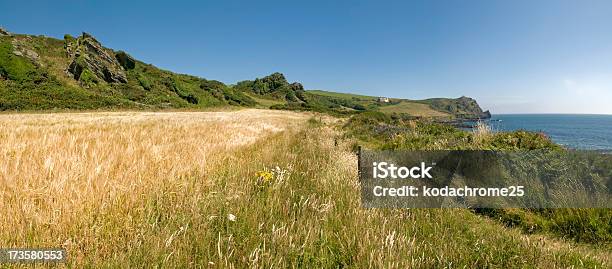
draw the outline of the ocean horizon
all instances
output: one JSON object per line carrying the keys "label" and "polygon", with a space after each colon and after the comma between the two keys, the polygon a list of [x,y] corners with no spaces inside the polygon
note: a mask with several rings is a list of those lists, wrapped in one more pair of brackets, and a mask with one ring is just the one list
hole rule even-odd
{"label": "ocean horizon", "polygon": [[492,114],[492,116],[499,115],[497,116],[516,115],[561,115],[561,116],[565,115],[584,116],[612,116],[612,114],[607,114],[589,113],[495,113],[497,114]]}
{"label": "ocean horizon", "polygon": [[541,114],[520,114],[493,114],[491,118],[488,122],[493,131],[504,131],[525,130],[544,133],[557,143],[571,149],[594,150],[612,150],[612,115],[608,114],[563,114],[559,113]]}

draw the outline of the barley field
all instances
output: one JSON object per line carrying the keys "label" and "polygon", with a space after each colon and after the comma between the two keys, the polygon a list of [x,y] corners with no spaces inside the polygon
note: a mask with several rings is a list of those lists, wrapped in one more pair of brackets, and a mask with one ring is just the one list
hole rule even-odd
{"label": "barley field", "polygon": [[[179,193],[195,186],[188,180],[192,178],[207,178],[209,171],[223,162],[232,150],[252,144],[256,141],[297,125],[304,121],[305,115],[277,111],[245,110],[236,112],[173,112],[167,113],[139,112],[39,114],[0,114],[0,221],[0,246],[59,246],[67,248],[73,259],[83,260],[88,253],[77,251],[83,249],[105,253],[107,243],[98,237],[101,232],[117,236],[113,240],[121,240],[128,233],[143,229],[144,223],[133,223],[132,215],[146,209],[143,202],[154,196]],[[107,226],[95,221],[101,218],[110,222]],[[204,187],[210,181],[202,181],[197,187]]]}
{"label": "barley field", "polygon": [[609,266],[609,251],[597,251],[548,238],[530,236],[464,209],[417,210],[361,209],[356,156],[350,150],[353,141],[344,139],[339,128],[341,120],[311,114],[263,110],[241,110],[228,112],[119,112],[0,115],[0,247],[63,247],[68,253],[67,267],[154,268],[326,268],[349,267],[355,268],[536,267],[558,268],[575,267],[603,268]]}

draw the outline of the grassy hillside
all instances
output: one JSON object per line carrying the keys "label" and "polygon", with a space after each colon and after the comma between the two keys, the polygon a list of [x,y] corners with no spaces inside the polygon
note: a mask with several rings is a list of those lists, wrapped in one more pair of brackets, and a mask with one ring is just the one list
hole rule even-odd
{"label": "grassy hillside", "polygon": [[447,98],[440,98],[421,100],[411,100],[395,98],[389,98],[389,102],[380,102],[377,97],[317,90],[307,91],[309,93],[348,104],[347,107],[356,106],[362,107],[370,111],[379,111],[391,115],[443,119],[486,118],[491,116],[487,112],[483,112],[474,99],[463,97],[455,99]]}
{"label": "grassy hillside", "polygon": [[123,52],[118,52],[105,48],[93,37],[85,33],[77,38],[67,35],[64,41],[40,36],[17,35],[0,37],[0,110],[34,110],[58,108],[63,109],[127,108],[201,108],[226,105],[249,106],[255,105],[255,101],[242,93],[234,90],[221,82],[165,71],[136,60]]}
{"label": "grassy hillside", "polygon": [[[34,110],[60,108],[79,109],[91,109],[101,107],[135,107],[136,105],[126,100],[110,95],[102,95],[85,89],[75,84],[71,84],[57,75],[58,71],[53,64],[56,52],[48,47],[55,48],[59,44],[52,39],[24,37],[0,37],[0,110]],[[15,51],[19,52],[13,44],[13,39],[20,43],[24,40],[35,40],[40,51],[45,51],[46,60],[36,63],[24,56],[14,55]]]}
{"label": "grassy hillside", "polygon": [[268,98],[256,95],[256,94],[245,92],[245,94],[256,102],[258,107],[263,108],[269,108],[276,105],[282,105],[286,104],[286,101],[277,99],[275,98]]}
{"label": "grassy hillside", "polygon": [[318,95],[345,99],[352,99],[358,101],[375,101],[378,97],[362,95],[347,93],[334,92],[319,90],[309,90],[308,92]]}
{"label": "grassy hillside", "polygon": [[485,116],[475,101],[461,99],[434,99],[418,101],[394,99],[389,103],[378,102],[376,97],[323,91],[305,91],[303,86],[297,82],[289,83],[282,73],[274,73],[266,77],[242,81],[231,87],[218,81],[165,71],[135,59],[123,51],[116,51],[105,47],[91,35],[84,33],[76,38],[68,34],[61,40],[42,36],[22,35],[0,35],[0,110],[94,109],[101,108],[157,109],[164,108],[189,108],[193,109],[223,106],[236,106],[315,111],[339,115],[349,115],[364,111],[379,110],[386,113],[415,117],[469,118]]}
{"label": "grassy hillside", "polygon": [[417,116],[422,117],[435,117],[448,118],[452,117],[452,114],[447,113],[435,110],[428,105],[420,103],[407,101],[400,101],[397,103],[388,105],[380,106],[379,111],[389,114],[394,114],[392,113],[401,114],[405,114]]}
{"label": "grassy hillside", "polygon": [[463,96],[457,99],[439,98],[435,98],[417,101],[418,102],[429,105],[431,108],[441,112],[446,113],[453,115],[458,118],[471,118],[475,117],[490,118],[491,114],[487,111],[483,111],[474,99],[467,97]]}

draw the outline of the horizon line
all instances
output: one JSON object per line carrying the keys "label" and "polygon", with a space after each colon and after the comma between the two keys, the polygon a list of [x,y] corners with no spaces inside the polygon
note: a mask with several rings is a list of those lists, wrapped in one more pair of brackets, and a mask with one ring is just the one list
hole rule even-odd
{"label": "horizon line", "polygon": [[556,112],[541,112],[535,113],[523,112],[520,112],[516,113],[491,113],[491,115],[591,115],[598,116],[596,115],[603,116],[612,116],[612,113],[607,114],[603,113],[586,113]]}

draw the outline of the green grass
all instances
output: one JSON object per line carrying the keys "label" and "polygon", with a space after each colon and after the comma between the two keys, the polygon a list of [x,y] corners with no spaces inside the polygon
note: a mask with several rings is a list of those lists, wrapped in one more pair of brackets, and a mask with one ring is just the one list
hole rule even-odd
{"label": "green grass", "polygon": [[268,98],[258,97],[254,94],[244,93],[251,98],[261,106],[265,108],[268,108],[275,105],[279,105],[286,104],[286,101],[282,101],[277,99],[272,99]]}
{"label": "green grass", "polygon": [[335,92],[319,90],[308,90],[308,92],[314,94],[324,96],[339,98],[348,99],[357,99],[363,101],[375,101],[378,97],[355,94],[347,93]]}
{"label": "green grass", "polygon": [[509,227],[519,228],[524,232],[529,234],[540,233],[548,234],[570,240],[590,244],[612,251],[612,210],[608,209],[588,209],[567,208],[563,209],[531,209],[527,210],[517,209],[496,209],[478,210],[479,213],[499,221]]}
{"label": "green grass", "polygon": [[379,108],[379,111],[390,114],[394,113],[401,114],[407,114],[412,116],[425,117],[448,118],[452,117],[452,115],[445,113],[432,109],[429,105],[425,104],[408,101],[400,101],[398,104],[384,105]]}

